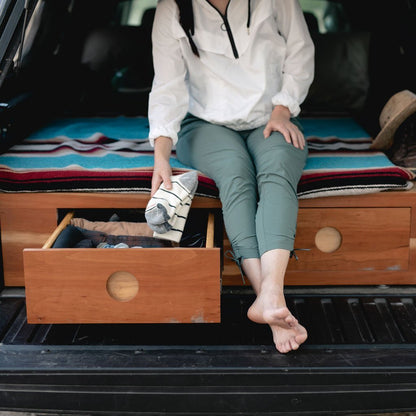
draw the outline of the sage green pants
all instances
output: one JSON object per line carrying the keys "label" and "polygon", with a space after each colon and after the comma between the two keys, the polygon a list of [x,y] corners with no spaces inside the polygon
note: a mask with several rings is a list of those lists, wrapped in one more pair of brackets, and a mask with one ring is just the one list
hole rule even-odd
{"label": "sage green pants", "polygon": [[[267,251],[274,249],[282,249],[293,250],[298,210],[297,185],[306,161],[307,149],[301,150],[286,142],[282,134],[274,131],[267,140],[263,135],[264,126],[253,130],[243,131],[235,131],[225,127],[209,123],[189,114],[183,121],[176,149],[178,160],[200,171],[214,180],[219,190],[220,199],[222,203],[225,228],[233,249],[235,258],[239,260],[247,258],[258,258]],[[297,119],[291,121],[301,127]]]}

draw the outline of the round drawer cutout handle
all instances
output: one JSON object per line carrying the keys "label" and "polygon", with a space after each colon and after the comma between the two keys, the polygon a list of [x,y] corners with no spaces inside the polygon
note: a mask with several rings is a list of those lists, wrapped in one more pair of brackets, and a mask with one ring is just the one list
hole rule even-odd
{"label": "round drawer cutout handle", "polygon": [[106,288],[108,293],[110,297],[117,301],[122,302],[127,302],[133,299],[137,294],[139,290],[139,283],[135,276],[129,272],[123,271],[118,271],[111,274],[108,279],[106,284]]}
{"label": "round drawer cutout handle", "polygon": [[323,227],[316,233],[315,238],[315,244],[318,249],[322,252],[327,253],[332,253],[339,249],[342,243],[342,235],[336,228],[332,227]]}

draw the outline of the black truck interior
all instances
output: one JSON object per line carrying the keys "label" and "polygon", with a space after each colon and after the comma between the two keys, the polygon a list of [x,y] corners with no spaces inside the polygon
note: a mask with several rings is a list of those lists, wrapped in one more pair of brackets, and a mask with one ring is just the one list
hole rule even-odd
{"label": "black truck interior", "polygon": [[[28,13],[31,26],[20,53],[17,68],[8,71],[3,67],[1,93],[2,101],[32,121],[25,127],[35,129],[48,118],[64,114],[79,115],[147,115],[147,98],[152,82],[151,31],[155,2],[125,0],[89,1],[63,0],[59,2],[44,1],[40,2],[32,1]],[[304,106],[302,115],[314,114],[352,113],[373,136],[379,128],[378,116],[382,107],[395,92],[405,89],[415,90],[415,48],[414,7],[410,0],[393,3],[386,1],[377,2],[377,11],[372,3],[358,0],[342,1],[310,0],[303,3],[305,17],[316,45],[316,77]],[[3,107],[2,115],[17,124],[2,141],[3,148],[27,134],[19,131],[19,116],[10,117]],[[14,35],[17,43],[21,38],[21,26]]]}
{"label": "black truck interior", "polygon": [[[248,415],[343,414],[416,410],[416,335],[409,323],[406,341],[397,329],[397,315],[409,319],[404,310],[393,313],[395,295],[409,299],[408,309],[416,295],[415,288],[292,288],[288,291],[289,301],[300,308],[306,304],[312,310],[326,311],[310,319],[310,338],[301,352],[285,356],[275,353],[271,347],[268,329],[252,325],[245,316],[252,294],[244,288],[231,289],[223,295],[223,325],[29,325],[25,322],[24,297],[19,289],[4,288],[0,280],[0,360],[0,410],[18,410],[84,414],[203,415],[244,414]],[[147,115],[147,96],[152,84],[151,31],[156,1],[134,0],[28,0],[26,20],[23,15],[5,54],[14,58],[0,62],[0,146],[3,151],[52,119],[63,116]],[[350,114],[374,137],[379,131],[378,116],[382,107],[393,94],[404,89],[416,91],[416,2],[412,0],[379,1],[355,0],[310,0],[302,2],[306,19],[316,46],[316,77],[303,108],[303,115],[314,117]],[[379,340],[373,340],[371,329],[377,327],[376,315],[355,313],[342,317],[325,308],[328,299],[344,304],[353,312],[355,302],[376,298],[389,328]],[[321,320],[332,322],[333,332],[322,332]],[[0,24],[0,36],[6,32],[7,12]],[[22,26],[30,22],[22,47]],[[397,145],[389,156],[399,151]]]}

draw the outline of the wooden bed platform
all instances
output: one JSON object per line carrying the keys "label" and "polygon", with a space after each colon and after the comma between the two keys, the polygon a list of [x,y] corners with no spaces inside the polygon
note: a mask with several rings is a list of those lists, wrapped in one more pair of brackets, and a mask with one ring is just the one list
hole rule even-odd
{"label": "wooden bed platform", "polygon": [[[331,197],[301,200],[298,221],[298,229],[295,244],[297,259],[291,258],[286,280],[286,285],[399,285],[416,283],[416,191],[390,191],[364,195]],[[24,286],[23,250],[29,248],[40,248],[57,226],[58,210],[110,208],[144,208],[148,200],[147,194],[81,193],[2,193],[0,197],[1,238],[5,286]],[[223,255],[222,285],[240,285],[244,283],[234,262]],[[221,207],[219,200],[214,198],[195,197],[192,208],[217,209]],[[230,248],[225,235],[222,254]]]}

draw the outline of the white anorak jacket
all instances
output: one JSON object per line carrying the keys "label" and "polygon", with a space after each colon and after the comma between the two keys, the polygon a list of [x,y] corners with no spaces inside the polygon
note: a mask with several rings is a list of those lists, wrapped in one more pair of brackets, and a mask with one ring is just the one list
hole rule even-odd
{"label": "white anorak jacket", "polygon": [[192,0],[194,17],[195,31],[192,37],[201,57],[196,56],[192,51],[187,37],[179,21],[179,10],[174,0],[160,0],[157,6],[152,34],[155,75],[149,101],[150,143],[160,136],[170,137],[176,145],[181,122],[188,112],[209,122],[222,125],[238,131],[253,129],[267,123],[275,105],[285,105],[294,117],[300,113],[300,105],[306,96],[314,74],[314,47],[298,0],[251,0],[250,5],[245,0],[230,0],[225,17],[206,0]]}

